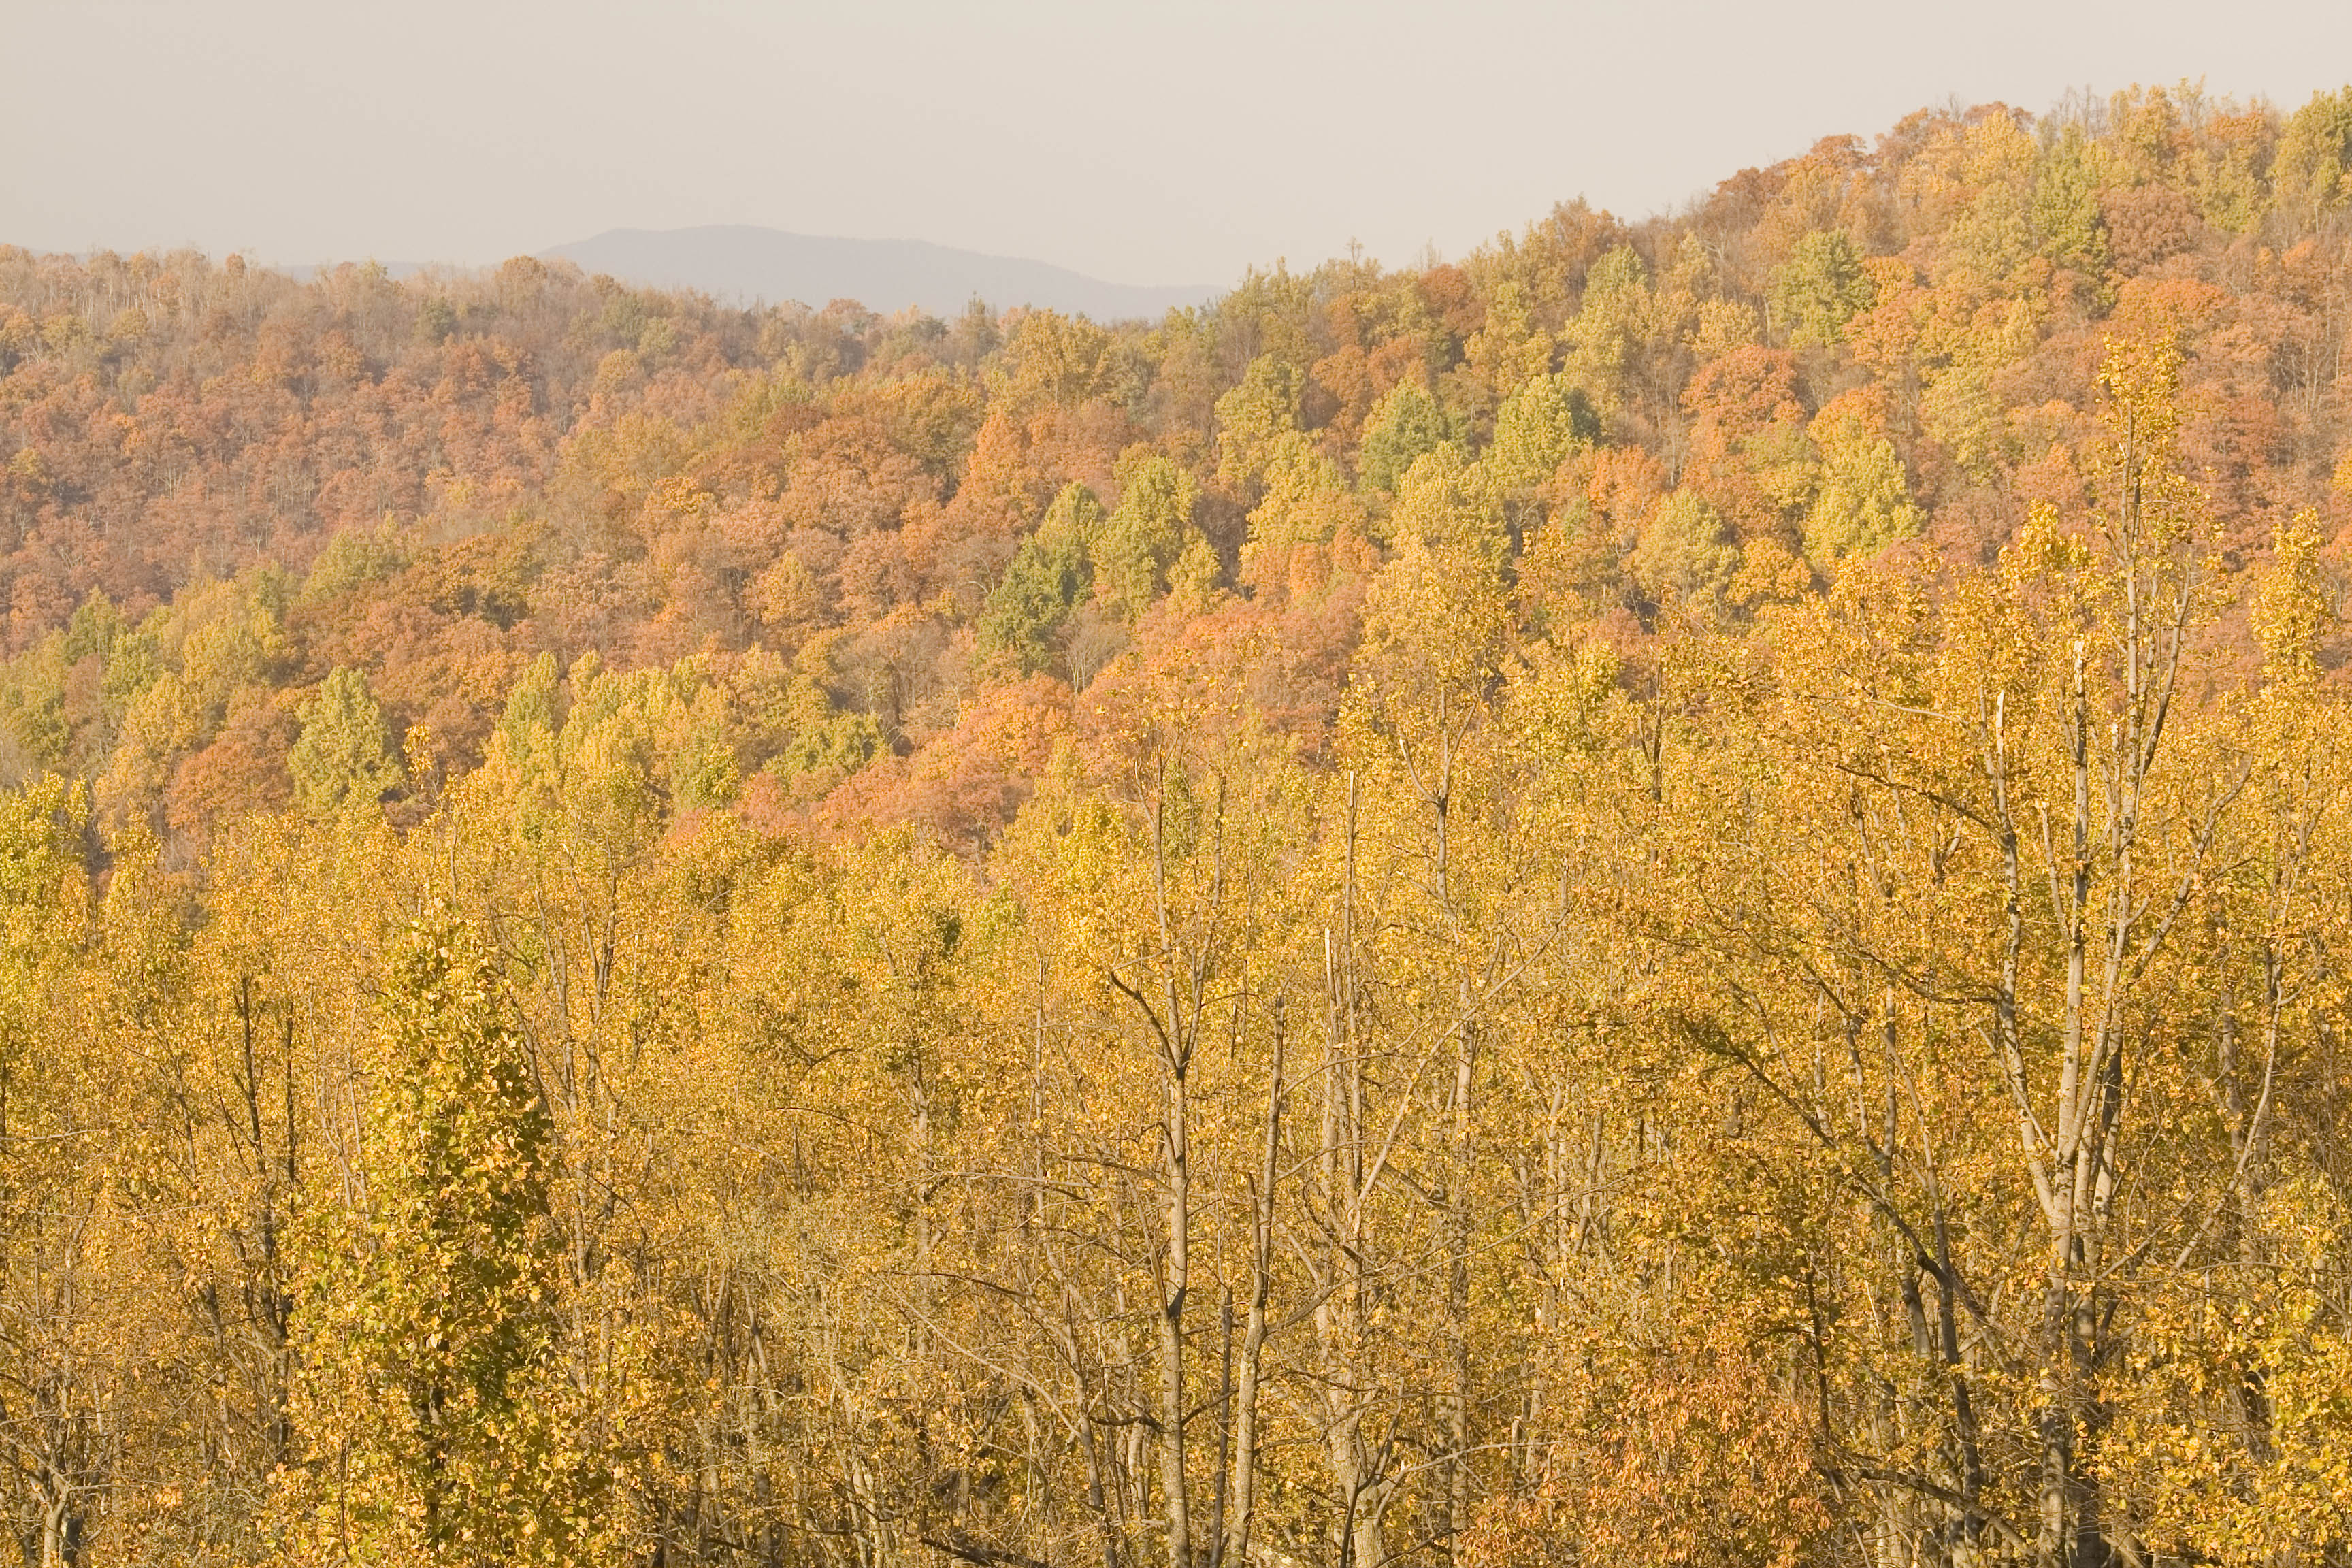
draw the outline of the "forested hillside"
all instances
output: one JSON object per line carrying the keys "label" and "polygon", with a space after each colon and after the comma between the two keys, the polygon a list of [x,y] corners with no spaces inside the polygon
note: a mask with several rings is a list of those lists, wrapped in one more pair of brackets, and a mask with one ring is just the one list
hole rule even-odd
{"label": "forested hillside", "polygon": [[0,248],[0,1510],[30,1563],[1140,1566],[2352,1563],[2352,772],[2343,603],[2352,476],[2352,89],[2285,111],[2179,89],[2052,114],[1933,111],[1729,180],[1685,212],[1633,224],[1572,204],[1452,265],[1277,269],[1157,322],[731,308],[520,258],[485,275],[283,277],[191,254],[65,258]]}

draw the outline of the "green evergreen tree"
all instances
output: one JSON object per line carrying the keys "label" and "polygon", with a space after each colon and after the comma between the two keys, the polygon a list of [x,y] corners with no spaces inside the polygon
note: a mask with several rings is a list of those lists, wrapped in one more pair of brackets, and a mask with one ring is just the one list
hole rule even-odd
{"label": "green evergreen tree", "polygon": [[1872,292],[1862,265],[1863,257],[1850,237],[1841,230],[1812,231],[1800,240],[1790,261],[1773,271],[1769,298],[1773,321],[1788,333],[1790,344],[1824,346],[1839,342],[1848,321],[1871,302]]}
{"label": "green evergreen tree", "polygon": [[1147,609],[1166,583],[1167,574],[1194,533],[1191,521],[1197,492],[1192,478],[1167,458],[1139,446],[1122,457],[1117,468],[1121,489],[1119,504],[1100,525],[1088,551],[1096,602],[1130,625]]}
{"label": "green evergreen tree", "polygon": [[1620,245],[1594,264],[1587,277],[1577,313],[1564,331],[1565,371],[1603,415],[1613,415],[1623,405],[1628,372],[1653,334],[1658,302],[1642,258],[1630,246]]}
{"label": "green evergreen tree", "polygon": [[340,667],[331,671],[315,697],[300,708],[303,728],[289,754],[297,803],[307,815],[318,817],[331,816],[354,805],[373,805],[404,783],[404,770],[386,750],[383,716],[360,671]]}
{"label": "green evergreen tree", "polygon": [[2105,236],[2097,199],[2101,179],[2096,147],[2079,126],[2070,126],[2042,154],[2033,182],[2030,216],[2039,250],[2056,266],[2069,268],[2095,279],[2105,275],[2107,260]]}
{"label": "green evergreen tree", "polygon": [[1447,441],[1452,435],[1447,419],[1433,394],[1418,384],[1403,383],[1391,389],[1373,409],[1360,447],[1360,476],[1364,490],[1392,492],[1418,458]]}
{"label": "green evergreen tree", "polygon": [[1529,379],[1504,401],[1496,412],[1495,437],[1486,458],[1491,479],[1505,496],[1516,496],[1550,480],[1562,461],[1580,447],[1591,445],[1600,435],[1600,422],[1588,396],[1564,374],[1539,374]]}
{"label": "green evergreen tree", "polygon": [[1085,486],[1073,482],[1062,489],[1035,533],[1024,542],[988,599],[976,631],[982,647],[1008,654],[1024,675],[1050,668],[1058,658],[1058,633],[1091,584],[1089,552],[1105,519],[1099,501]]}

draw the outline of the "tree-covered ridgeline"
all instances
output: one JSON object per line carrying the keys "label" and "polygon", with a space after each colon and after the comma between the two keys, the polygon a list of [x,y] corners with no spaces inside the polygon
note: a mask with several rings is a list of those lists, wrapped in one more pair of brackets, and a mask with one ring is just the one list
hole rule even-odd
{"label": "tree-covered ridgeline", "polygon": [[1692,214],[1636,226],[1571,208],[1452,268],[1278,272],[1158,326],[730,310],[514,263],[488,279],[285,280],[190,259],[0,260],[13,786],[0,800],[0,1483],[27,1562],[69,1563],[1520,1564],[2337,1563],[2352,1552],[2352,1171],[2341,952],[2352,946],[2342,595],[2347,99],[2281,114],[2170,92],[2062,119],[1937,114],[1731,181]]}

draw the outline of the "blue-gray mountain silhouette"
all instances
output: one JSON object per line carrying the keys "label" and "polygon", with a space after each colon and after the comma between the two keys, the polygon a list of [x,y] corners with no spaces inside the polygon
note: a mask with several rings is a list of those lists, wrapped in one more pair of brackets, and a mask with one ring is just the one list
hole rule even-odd
{"label": "blue-gray mountain silhouette", "polygon": [[977,298],[998,310],[1022,306],[1046,308],[1103,321],[1158,317],[1171,308],[1204,303],[1223,290],[1209,286],[1146,287],[1110,283],[1036,260],[992,256],[922,242],[812,237],[747,226],[715,226],[671,230],[615,229],[541,253],[571,261],[587,270],[656,287],[696,289],[717,297],[779,303],[793,300],[815,308],[844,298],[887,315],[911,305],[940,317],[955,317]]}

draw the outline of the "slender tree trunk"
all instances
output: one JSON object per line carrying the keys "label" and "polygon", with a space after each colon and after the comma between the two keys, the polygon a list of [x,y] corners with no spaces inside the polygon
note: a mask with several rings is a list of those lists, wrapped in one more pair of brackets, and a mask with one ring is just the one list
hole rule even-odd
{"label": "slender tree trunk", "polygon": [[1469,1524],[1471,1363],[1469,1333],[1469,1258],[1473,1229],[1473,1183],[1472,1100],[1476,1037],[1467,1017],[1470,1003],[1465,983],[1464,1018],[1458,1026],[1452,1141],[1454,1148],[1454,1166],[1446,1217],[1447,1236],[1446,1332],[1449,1383],[1443,1402],[1448,1453],[1446,1466],[1448,1555],[1453,1556]]}
{"label": "slender tree trunk", "polygon": [[1181,1064],[1171,1061],[1165,1093],[1163,1134],[1166,1185],[1165,1247],[1159,1331],[1161,1382],[1160,1436],[1161,1478],[1170,1568],[1192,1568],[1185,1431],[1184,1333],[1190,1276],[1190,1180],[1189,1091]]}
{"label": "slender tree trunk", "polygon": [[1284,1049],[1283,1010],[1278,1000],[1275,1010],[1273,1054],[1270,1070],[1263,1158],[1255,1194],[1251,1287],[1235,1396],[1233,1511],[1227,1532],[1219,1548],[1220,1563],[1246,1568],[1254,1525],[1256,1494],[1260,1376],[1271,1288],[1275,1190],[1279,1174],[1280,1118],[1284,1084]]}

